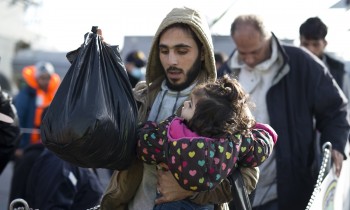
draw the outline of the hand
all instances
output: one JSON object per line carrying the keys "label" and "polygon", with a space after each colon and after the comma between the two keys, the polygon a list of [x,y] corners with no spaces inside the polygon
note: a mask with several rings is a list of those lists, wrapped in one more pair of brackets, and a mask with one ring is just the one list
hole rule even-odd
{"label": "hand", "polygon": [[101,29],[97,29],[97,33],[101,38],[101,39],[104,43],[104,39],[102,35],[102,30]]}
{"label": "hand", "polygon": [[[157,170],[158,178],[157,189],[161,195],[161,197],[160,197],[155,200],[155,204],[159,204],[174,201],[182,200],[193,195],[195,193],[194,192],[183,189],[177,182],[173,176],[170,171],[164,170]],[[164,169],[168,169],[167,165],[162,163],[159,165]]]}
{"label": "hand", "polygon": [[16,159],[18,159],[22,158],[23,154],[23,149],[19,148],[17,150],[16,148],[14,155]]}
{"label": "hand", "polygon": [[332,159],[335,166],[335,172],[337,177],[341,176],[340,175],[340,174],[342,167],[342,163],[344,159],[343,154],[338,151],[333,149],[332,152]]}

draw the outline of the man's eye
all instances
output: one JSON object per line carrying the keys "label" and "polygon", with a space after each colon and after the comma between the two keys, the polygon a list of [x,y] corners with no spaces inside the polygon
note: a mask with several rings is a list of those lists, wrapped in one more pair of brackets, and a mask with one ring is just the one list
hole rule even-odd
{"label": "man's eye", "polygon": [[166,48],[160,47],[159,50],[159,52],[163,54],[166,54],[170,51]]}
{"label": "man's eye", "polygon": [[187,51],[181,50],[177,52],[179,53],[178,54],[182,55],[187,54]]}

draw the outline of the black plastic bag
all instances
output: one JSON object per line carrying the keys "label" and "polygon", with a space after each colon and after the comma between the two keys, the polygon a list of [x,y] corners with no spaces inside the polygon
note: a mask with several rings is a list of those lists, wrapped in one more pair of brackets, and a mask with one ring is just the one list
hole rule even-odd
{"label": "black plastic bag", "polygon": [[[52,151],[62,159],[82,167],[97,168],[104,168],[121,170],[127,168],[136,154],[137,107],[132,92],[132,88],[129,82],[125,68],[117,48],[113,49],[108,45],[102,41],[100,36],[96,34],[96,28],[93,27],[93,33],[89,33],[85,35],[85,42],[79,49],[75,51],[74,60],[71,66],[63,80],[43,120],[41,127],[42,142],[48,149]],[[72,58],[72,56],[68,53],[67,58]]]}

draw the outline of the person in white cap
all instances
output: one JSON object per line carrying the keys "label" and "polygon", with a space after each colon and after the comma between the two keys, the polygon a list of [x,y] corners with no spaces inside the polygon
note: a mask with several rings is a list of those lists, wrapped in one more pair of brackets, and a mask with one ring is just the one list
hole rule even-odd
{"label": "person in white cap", "polygon": [[21,130],[23,134],[20,141],[19,147],[16,151],[16,158],[20,158],[24,148],[30,144],[34,144],[41,143],[40,138],[40,134],[39,130],[41,123],[41,115],[44,109],[49,106],[60,84],[60,78],[58,74],[56,74],[54,68],[52,64],[48,62],[41,61],[33,65],[24,67],[22,71],[22,76],[26,84],[19,92],[14,99],[14,103],[17,109]]}

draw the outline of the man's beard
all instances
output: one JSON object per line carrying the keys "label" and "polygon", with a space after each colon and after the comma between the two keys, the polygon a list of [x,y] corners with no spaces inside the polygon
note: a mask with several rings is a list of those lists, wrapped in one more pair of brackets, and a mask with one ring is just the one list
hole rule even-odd
{"label": "man's beard", "polygon": [[[170,83],[169,79],[166,76],[166,84],[169,89],[175,91],[181,91],[185,89],[191,85],[197,78],[201,70],[201,60],[199,55],[196,60],[190,69],[186,74],[186,78],[187,78],[184,83],[178,84],[174,84]],[[181,69],[179,69],[175,67],[170,67],[165,71],[172,70],[179,70],[184,71]]]}

